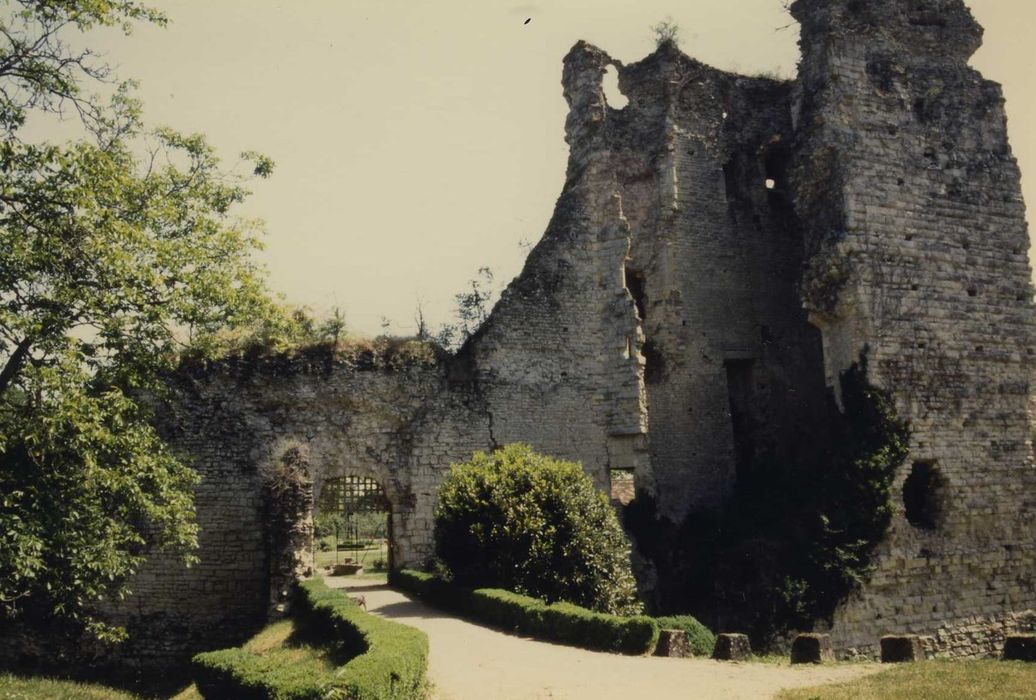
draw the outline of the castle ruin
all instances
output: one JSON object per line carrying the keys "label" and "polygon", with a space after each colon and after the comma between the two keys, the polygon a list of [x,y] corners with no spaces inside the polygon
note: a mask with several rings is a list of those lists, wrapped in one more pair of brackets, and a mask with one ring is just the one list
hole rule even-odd
{"label": "castle ruin", "polygon": [[[581,41],[563,59],[569,157],[566,182],[548,229],[479,332],[455,356],[390,364],[370,354],[341,359],[305,356],[250,365],[230,362],[184,379],[166,433],[203,474],[197,497],[202,562],[190,569],[158,556],[138,576],[122,613],[133,627],[162,630],[137,643],[139,653],[160,655],[239,642],[243,631],[263,617],[271,598],[271,561],[262,478],[287,451],[304,447],[315,494],[331,478],[352,473],[379,481],[391,506],[392,566],[420,565],[432,550],[432,512],[438,484],[453,461],[517,440],[551,455],[579,461],[604,491],[618,472],[633,474],[638,491],[652,495],[661,513],[676,521],[692,509],[723,506],[742,464],[761,444],[777,451],[795,448],[796,425],[837,397],[838,377],[867,351],[870,382],[890,392],[912,432],[910,455],[895,478],[896,513],[868,581],[836,612],[830,632],[842,654],[871,653],[881,634],[905,632],[933,635],[936,649],[960,657],[986,654],[1011,630],[1035,624],[1036,548],[1036,463],[1033,452],[1033,374],[1036,346],[1028,236],[1018,167],[1009,147],[1001,88],[967,66],[983,32],[961,0],[796,0],[791,11],[801,25],[801,64],[793,82],[741,76],[709,68],[666,43],[642,61],[627,66]],[[609,107],[601,83],[607,67],[616,69],[628,106]]]}

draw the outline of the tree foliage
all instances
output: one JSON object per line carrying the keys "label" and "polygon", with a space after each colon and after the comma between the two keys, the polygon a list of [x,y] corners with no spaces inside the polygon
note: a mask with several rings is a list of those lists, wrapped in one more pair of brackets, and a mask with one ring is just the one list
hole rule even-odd
{"label": "tree foliage", "polygon": [[610,504],[577,463],[557,460],[536,453],[526,445],[512,444],[490,454],[476,452],[469,463],[454,465],[441,487],[435,513],[435,552],[460,585],[475,587],[499,587],[552,602],[565,601],[602,612],[633,615],[641,610],[630,565],[630,545]]}
{"label": "tree foliage", "polygon": [[[444,324],[436,335],[436,340],[442,347],[454,349],[464,344],[482,325],[488,318],[494,293],[493,287],[494,275],[490,268],[482,266],[475,277],[469,281],[467,289],[455,295],[455,321]],[[419,318],[423,323],[423,313],[419,308]]]}
{"label": "tree foliage", "polygon": [[[161,377],[186,345],[226,327],[280,316],[265,294],[262,274],[248,255],[259,246],[256,224],[236,219],[232,209],[247,197],[244,180],[228,175],[204,137],[145,127],[130,85],[117,86],[108,102],[86,95],[83,81],[112,79],[111,71],[90,50],[74,51],[65,37],[95,27],[166,21],[163,15],[135,2],[99,0],[20,1],[0,21],[0,366],[0,616],[91,631],[101,638],[117,639],[121,632],[98,621],[97,606],[124,594],[127,579],[155,547],[172,548],[190,560],[196,539],[191,490],[196,476],[166,448],[150,425],[149,405],[141,396],[161,397]],[[23,141],[19,131],[31,112],[64,112],[72,108],[85,127],[82,140],[60,145]],[[273,163],[251,152],[255,174],[268,175]]]}

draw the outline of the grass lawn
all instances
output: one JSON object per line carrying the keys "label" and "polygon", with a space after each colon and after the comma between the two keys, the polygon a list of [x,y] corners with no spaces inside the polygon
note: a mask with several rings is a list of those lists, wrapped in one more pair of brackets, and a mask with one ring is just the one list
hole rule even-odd
{"label": "grass lawn", "polygon": [[[287,619],[269,625],[242,646],[246,649],[263,657],[277,657],[287,664],[308,669],[315,674],[322,674],[332,671],[345,661],[325,648],[314,646],[301,639],[293,620]],[[193,684],[169,700],[201,700],[202,696]],[[7,700],[1,694],[0,700]]]}
{"label": "grass lawn", "polygon": [[777,700],[885,700],[893,698],[928,700],[1032,700],[1036,695],[1036,664],[992,660],[970,661],[932,661],[892,666],[887,670],[847,683],[784,691],[777,696]]}
{"label": "grass lawn", "polygon": [[293,619],[287,619],[270,624],[245,644],[243,648],[260,656],[269,657],[276,657],[293,666],[304,666],[311,669],[315,673],[325,673],[333,671],[339,666],[345,663],[346,659],[340,659],[327,648],[310,644],[301,637]]}
{"label": "grass lawn", "polygon": [[[266,627],[243,646],[247,649],[262,656],[276,656],[293,665],[309,669],[314,673],[324,673],[332,671],[346,661],[331,650],[310,644],[301,637],[291,619],[274,623]],[[0,700],[139,700],[140,696],[101,685],[31,677],[0,675]],[[193,684],[172,696],[169,700],[201,700],[202,696]]]}
{"label": "grass lawn", "polygon": [[0,700],[136,700],[136,696],[100,685],[79,683],[70,681],[43,679],[36,677],[22,677],[4,674],[0,674]]}

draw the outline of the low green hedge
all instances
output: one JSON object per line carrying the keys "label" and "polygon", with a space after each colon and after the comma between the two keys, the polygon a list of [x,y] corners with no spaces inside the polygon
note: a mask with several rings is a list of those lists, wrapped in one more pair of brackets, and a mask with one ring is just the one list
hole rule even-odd
{"label": "low green hedge", "polygon": [[428,652],[427,636],[419,630],[367,614],[341,592],[328,588],[320,579],[300,583],[295,615],[311,636],[322,639],[332,652],[350,659],[332,672],[317,672],[311,666],[285,663],[272,656],[266,657],[238,648],[197,654],[193,660],[196,683],[205,698],[232,698],[244,700],[314,700],[328,698],[347,698],[355,700],[417,700],[424,695]]}
{"label": "low green hedge", "polygon": [[454,585],[432,574],[409,570],[394,573],[393,583],[416,594],[432,603],[467,615],[498,627],[541,639],[589,649],[634,654],[651,653],[657,642],[660,627],[654,619],[646,616],[622,617],[596,612],[568,603],[549,604],[537,599],[500,589],[485,589],[467,590]]}
{"label": "low green hedge", "polygon": [[206,698],[233,698],[237,700],[308,700],[328,697],[334,684],[334,678],[327,674],[316,672],[308,665],[283,664],[279,659],[260,656],[239,647],[197,654],[192,660],[195,681],[200,693]]}
{"label": "low green hedge", "polygon": [[655,618],[661,629],[672,630],[681,630],[687,633],[692,653],[697,656],[711,656],[714,650],[716,641],[716,635],[693,616],[687,615],[669,616]]}

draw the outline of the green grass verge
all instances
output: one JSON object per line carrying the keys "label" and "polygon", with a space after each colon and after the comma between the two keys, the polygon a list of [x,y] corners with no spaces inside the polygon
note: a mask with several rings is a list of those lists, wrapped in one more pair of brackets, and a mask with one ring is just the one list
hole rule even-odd
{"label": "green grass verge", "polygon": [[392,583],[414,593],[430,602],[495,626],[537,638],[589,649],[634,654],[644,654],[653,650],[657,642],[660,628],[655,620],[646,616],[623,617],[596,612],[568,603],[549,604],[537,599],[500,589],[484,589],[468,590],[454,585],[434,575],[410,570],[393,573]]}
{"label": "green grass verge", "polygon": [[783,691],[777,696],[778,700],[886,700],[890,698],[916,698],[926,700],[961,700],[967,698],[987,700],[1030,700],[1036,696],[1036,664],[990,660],[976,661],[936,661],[897,665],[885,671],[850,682],[832,685]]}
{"label": "green grass verge", "polygon": [[242,647],[199,654],[193,658],[198,691],[206,698],[233,698],[241,700],[312,700],[327,698],[353,698],[357,700],[416,700],[424,695],[428,650],[427,636],[418,630],[368,614],[353,603],[341,592],[328,588],[321,580],[300,583],[294,622],[286,621],[269,626]]}
{"label": "green grass verge", "polygon": [[96,684],[87,684],[70,681],[49,679],[34,677],[23,677],[4,674],[0,674],[0,700],[137,700],[135,695]]}

